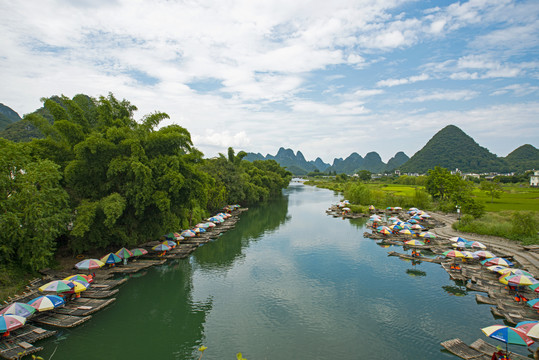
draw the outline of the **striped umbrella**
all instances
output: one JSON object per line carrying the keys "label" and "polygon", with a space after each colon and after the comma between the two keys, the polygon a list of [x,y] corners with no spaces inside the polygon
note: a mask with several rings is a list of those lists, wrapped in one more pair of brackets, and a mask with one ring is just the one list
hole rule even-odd
{"label": "striped umbrella", "polygon": [[523,332],[530,337],[537,339],[539,339],[539,322],[537,321],[524,321],[518,323],[515,328]]}
{"label": "striped umbrella", "polygon": [[133,254],[133,256],[140,256],[144,255],[148,253],[148,251],[142,248],[135,248],[130,250]]}
{"label": "striped umbrella", "polygon": [[461,251],[461,252],[464,256],[464,258],[469,259],[474,259],[475,257],[473,253],[469,251]]}
{"label": "striped umbrella", "polygon": [[509,275],[507,274],[514,275],[525,275],[529,277],[534,277],[532,274],[527,271],[520,269],[509,268],[505,268],[498,271],[498,273],[502,275]]}
{"label": "striped umbrella", "polygon": [[171,249],[167,244],[161,243],[151,248],[155,251],[161,252],[162,251],[169,251]]}
{"label": "striped umbrella", "polygon": [[499,265],[490,265],[492,266],[488,266],[487,269],[494,272],[499,272],[504,269],[508,269],[507,267]]}
{"label": "striped umbrella", "polygon": [[126,259],[130,258],[134,256],[132,252],[124,247],[120,248],[115,254],[121,258],[122,259]]}
{"label": "striped umbrella", "polygon": [[483,250],[487,248],[483,243],[476,241],[470,243],[470,247],[475,248],[483,249]]}
{"label": "striped umbrella", "polygon": [[507,266],[509,267],[514,265],[512,262],[504,258],[496,257],[494,258],[486,259],[480,262],[484,265],[486,266],[497,265]]}
{"label": "striped umbrella", "polygon": [[509,352],[507,347],[509,343],[512,344],[530,346],[534,341],[523,332],[520,330],[510,327],[502,325],[493,325],[481,329],[486,335],[492,338],[506,343],[506,354]]}
{"label": "striped umbrella", "polygon": [[105,265],[102,261],[95,259],[85,259],[75,265],[75,268],[82,270],[98,269],[99,268]]}
{"label": "striped umbrella", "polygon": [[28,302],[28,305],[32,306],[38,311],[44,311],[51,310],[64,304],[66,302],[61,297],[54,295],[43,295],[45,296],[40,296]]}
{"label": "striped umbrella", "polygon": [[425,243],[419,240],[414,240],[416,239],[412,240],[404,241],[405,246],[406,245],[419,246],[424,246],[425,244]]}
{"label": "striped umbrella", "polygon": [[532,285],[538,283],[538,281],[533,278],[523,275],[512,275],[510,276],[502,276],[499,280],[501,283],[516,286],[525,286]]}
{"label": "striped umbrella", "polygon": [[469,241],[465,239],[460,237],[452,237],[448,239],[453,242],[465,242],[465,243]]}
{"label": "striped umbrella", "polygon": [[414,236],[415,234],[415,232],[409,229],[403,229],[398,232],[398,233],[402,235],[410,236]]}
{"label": "striped umbrella", "polygon": [[89,277],[90,276],[79,274],[75,274],[77,275],[72,275],[65,278],[64,279],[64,280],[71,281],[75,281],[87,283],[89,284],[89,283],[93,282],[93,278]]}
{"label": "striped umbrella", "polygon": [[72,291],[75,286],[71,281],[63,280],[56,280],[45,284],[38,288],[39,291],[44,292],[49,292],[60,293]]}
{"label": "striped umbrella", "polygon": [[478,250],[480,251],[475,251],[474,253],[477,257],[486,259],[489,258],[493,258],[497,256],[488,251],[482,250]]}
{"label": "striped umbrella", "polygon": [[21,316],[15,315],[11,315],[7,314],[5,315],[0,315],[0,332],[6,332],[11,331],[17,329],[21,327],[25,324],[26,320],[26,318]]}
{"label": "striped umbrella", "polygon": [[122,260],[119,256],[113,253],[109,253],[100,259],[103,263],[108,264],[113,264],[121,262]]}
{"label": "striped umbrella", "polygon": [[527,304],[533,308],[535,309],[539,309],[539,298],[535,298],[537,299],[534,299],[527,301]]}
{"label": "striped umbrella", "polygon": [[18,302],[14,302],[0,311],[0,314],[5,315],[15,315],[23,317],[27,317],[33,314],[36,310],[35,308],[25,303]]}
{"label": "striped umbrella", "polygon": [[428,232],[423,232],[419,234],[419,237],[430,239],[435,239],[437,237],[434,233]]}
{"label": "striped umbrella", "polygon": [[461,252],[456,250],[449,250],[447,251],[446,251],[442,254],[446,257],[463,258],[466,256]]}

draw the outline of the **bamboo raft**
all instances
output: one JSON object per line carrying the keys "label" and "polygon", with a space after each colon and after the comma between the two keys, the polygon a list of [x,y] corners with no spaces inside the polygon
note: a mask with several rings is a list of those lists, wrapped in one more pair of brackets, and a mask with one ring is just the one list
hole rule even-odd
{"label": "bamboo raft", "polygon": [[51,311],[53,313],[84,317],[94,313],[102,309],[107,306],[112,302],[116,301],[116,298],[104,299],[79,298],[72,301],[68,302],[65,306],[57,308]]}
{"label": "bamboo raft", "polygon": [[396,256],[405,259],[421,261],[429,262],[434,263],[441,263],[445,260],[443,259],[436,258],[422,257],[423,256],[415,257],[411,256],[411,255],[399,253],[394,251],[390,251],[389,253],[388,251],[388,256]]}
{"label": "bamboo raft", "polygon": [[461,281],[466,281],[469,279],[464,275],[462,273],[462,269],[460,270],[451,269],[451,266],[452,262],[443,262],[441,265],[446,271],[449,275],[452,280]]}
{"label": "bamboo raft", "polygon": [[39,314],[35,316],[30,319],[32,322],[55,327],[66,328],[71,328],[79,325],[87,321],[91,318],[91,315],[81,317],[50,312],[45,312]]}
{"label": "bamboo raft", "polygon": [[114,273],[121,273],[125,274],[130,273],[134,273],[139,271],[150,267],[155,265],[159,265],[163,264],[166,260],[162,259],[160,260],[141,260],[130,262],[126,265],[116,266],[108,269],[109,272]]}
{"label": "bamboo raft", "polygon": [[119,289],[111,289],[113,290],[95,288],[92,290],[87,290],[82,292],[81,295],[82,298],[90,298],[97,299],[108,298],[114,295],[119,292]]}
{"label": "bamboo raft", "polygon": [[0,356],[7,359],[18,359],[20,358],[19,354],[29,355],[34,353],[43,349],[42,347],[35,347],[32,343],[49,337],[54,335],[56,331],[47,330],[31,325],[26,325],[23,327],[12,331],[10,336],[6,339],[0,341]]}
{"label": "bamboo raft", "polygon": [[[479,339],[470,345],[468,345],[460,339],[456,338],[457,339],[448,340],[441,343],[442,348],[443,347],[451,353],[465,360],[490,360],[493,353],[498,351],[494,345],[488,343],[481,339]],[[526,356],[511,352],[508,353],[511,360],[530,360]]]}

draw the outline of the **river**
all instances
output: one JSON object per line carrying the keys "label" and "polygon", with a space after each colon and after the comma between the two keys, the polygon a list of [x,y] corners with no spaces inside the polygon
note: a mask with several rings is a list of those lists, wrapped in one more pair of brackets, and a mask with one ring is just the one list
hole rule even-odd
{"label": "river", "polygon": [[[77,328],[59,331],[56,336],[40,343],[46,349],[39,354],[47,360],[54,352],[53,359],[199,359],[199,346],[207,346],[202,359],[235,359],[239,351],[248,360],[271,359],[457,359],[441,350],[440,342],[457,336],[470,343],[478,338],[485,338],[479,328],[502,322],[491,317],[489,306],[476,304],[473,293],[467,294],[465,288],[454,283],[440,265],[429,263],[414,264],[387,255],[388,250],[403,251],[400,247],[383,248],[373,240],[364,238],[365,220],[346,220],[327,216],[324,211],[340,197],[331,191],[292,183],[282,197],[244,212],[235,228],[196,250],[189,258],[168,263],[131,277],[121,288],[114,303]],[[526,349],[517,348],[522,354]]]}

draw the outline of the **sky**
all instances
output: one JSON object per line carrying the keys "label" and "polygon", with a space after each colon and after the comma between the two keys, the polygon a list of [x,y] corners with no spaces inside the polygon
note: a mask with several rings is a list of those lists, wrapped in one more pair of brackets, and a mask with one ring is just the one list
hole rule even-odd
{"label": "sky", "polygon": [[171,116],[159,126],[178,124],[190,132],[195,147],[209,157],[226,152],[231,145],[235,150],[275,155],[280,147],[301,151],[307,160],[321,159],[328,163],[356,152],[362,156],[371,151],[377,151],[385,162],[400,150],[411,156],[422,148],[433,135],[449,124],[458,126],[479,144],[499,156],[504,156],[525,143],[539,148],[539,0],[472,0],[468,1],[426,0],[312,0],[181,0],[25,0],[0,0],[0,101],[23,116],[42,106],[41,98],[62,94],[70,98],[81,93],[97,98],[111,93],[137,106],[136,119],[159,110]]}

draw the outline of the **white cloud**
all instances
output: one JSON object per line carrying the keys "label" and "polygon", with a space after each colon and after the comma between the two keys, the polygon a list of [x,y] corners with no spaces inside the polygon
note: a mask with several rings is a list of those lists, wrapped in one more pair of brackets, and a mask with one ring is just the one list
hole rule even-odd
{"label": "white cloud", "polygon": [[452,101],[469,100],[479,95],[479,93],[475,91],[467,90],[460,90],[456,91],[435,91],[431,93],[422,93],[410,98],[404,98],[399,101],[403,102],[414,102],[437,101]]}
{"label": "white cloud", "polygon": [[382,87],[390,87],[400,85],[409,84],[421,81],[424,81],[429,79],[429,75],[428,75],[424,73],[419,75],[405,78],[395,79],[390,79],[382,80],[377,82],[376,85]]}

